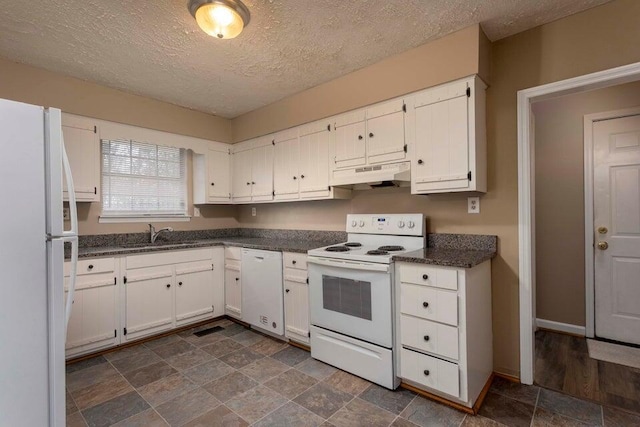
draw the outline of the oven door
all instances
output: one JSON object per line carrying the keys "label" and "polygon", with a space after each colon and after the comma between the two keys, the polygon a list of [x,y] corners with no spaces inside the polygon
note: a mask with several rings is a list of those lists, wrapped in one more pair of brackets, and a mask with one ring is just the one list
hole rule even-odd
{"label": "oven door", "polygon": [[391,269],[390,265],[330,259],[309,256],[308,261],[311,323],[316,326],[388,348],[392,348],[392,314]]}

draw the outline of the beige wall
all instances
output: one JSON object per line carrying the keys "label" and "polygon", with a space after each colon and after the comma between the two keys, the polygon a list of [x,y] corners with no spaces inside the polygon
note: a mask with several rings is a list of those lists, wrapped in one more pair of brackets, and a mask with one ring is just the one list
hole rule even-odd
{"label": "beige wall", "polygon": [[640,81],[618,86],[540,102],[534,105],[536,124],[535,135],[536,175],[535,179],[536,199],[536,304],[538,318],[577,325],[585,326],[584,203],[583,116],[587,114],[640,106]]}
{"label": "beige wall", "polygon": [[[499,235],[499,254],[492,264],[494,329],[494,362],[496,370],[517,375],[519,371],[518,249],[517,182],[517,111],[516,98],[518,90],[617,66],[640,61],[640,26],[636,25],[640,12],[640,2],[633,0],[618,0],[493,43],[491,55],[491,85],[487,93],[488,193],[481,198],[481,215],[466,214],[466,199],[464,195],[412,196],[402,189],[375,190],[356,194],[353,200],[269,205],[258,205],[258,217],[250,217],[250,206],[239,208],[239,220],[242,225],[268,227],[341,229],[345,212],[423,212],[429,219],[429,231],[492,234]],[[399,55],[396,63],[389,58],[382,69],[368,67],[359,73],[380,74],[366,79],[343,78],[304,92],[234,120],[234,135],[237,140],[292,126],[302,122],[321,118],[354,107],[411,91],[398,81],[408,79],[405,56]],[[431,66],[438,68],[438,80],[430,76],[431,82],[450,80],[470,64],[459,64],[458,52],[439,51],[453,63],[451,71],[440,61],[423,59],[421,72],[428,74]],[[391,86],[372,98],[370,90],[387,84]],[[487,64],[480,62],[486,73]],[[326,100],[333,100],[328,108]]]}

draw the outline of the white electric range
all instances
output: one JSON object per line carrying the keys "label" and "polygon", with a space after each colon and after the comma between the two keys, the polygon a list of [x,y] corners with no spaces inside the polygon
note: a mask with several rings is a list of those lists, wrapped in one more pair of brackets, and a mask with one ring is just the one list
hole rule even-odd
{"label": "white electric range", "polygon": [[312,357],[394,390],[399,384],[394,368],[393,327],[394,310],[393,271],[392,256],[424,248],[425,243],[424,218],[422,214],[355,214],[347,216],[346,228],[348,232],[347,242],[308,251],[311,330],[311,351]]}

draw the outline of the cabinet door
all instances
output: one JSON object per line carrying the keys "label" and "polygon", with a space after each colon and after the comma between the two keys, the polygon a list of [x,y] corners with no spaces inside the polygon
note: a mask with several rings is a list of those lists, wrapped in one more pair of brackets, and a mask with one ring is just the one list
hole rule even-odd
{"label": "cabinet door", "polygon": [[208,176],[209,176],[208,191],[209,201],[216,201],[222,199],[231,199],[231,190],[230,155],[228,151],[208,150]]}
{"label": "cabinet door", "polygon": [[241,311],[242,291],[240,270],[232,269],[225,269],[225,310],[227,314],[240,319],[241,317]]}
{"label": "cabinet door", "polygon": [[372,118],[367,120],[367,151],[368,163],[377,163],[404,159],[406,154],[405,151],[404,114],[402,110],[402,104],[399,104],[399,110],[391,113]]}
{"label": "cabinet door", "polygon": [[328,129],[300,136],[300,159],[299,163],[300,175],[300,193],[303,198],[310,193],[320,191],[329,191],[329,144],[331,133]]}
{"label": "cabinet door", "polygon": [[274,187],[275,197],[281,199],[297,199],[299,190],[299,173],[298,168],[300,159],[299,152],[299,142],[297,137],[276,143],[274,149],[274,167],[273,171]]}
{"label": "cabinet door", "polygon": [[232,195],[234,199],[239,198],[247,198],[251,196],[251,163],[252,161],[251,150],[236,152],[233,156],[233,178],[232,182],[233,186],[233,190]]}
{"label": "cabinet door", "polygon": [[260,147],[254,148],[251,152],[251,173],[252,177],[251,184],[251,193],[252,197],[259,197],[262,201],[264,198],[271,199],[273,196],[273,172],[274,146],[270,144]]}
{"label": "cabinet door", "polygon": [[209,263],[199,262],[179,265],[176,266],[176,284],[177,282],[175,303],[176,321],[177,325],[206,318],[211,317],[214,311],[214,282],[213,265]]}
{"label": "cabinet door", "polygon": [[284,280],[285,293],[284,295],[285,317],[285,334],[288,338],[305,343],[309,343],[309,299],[308,284],[296,281]]}
{"label": "cabinet door", "polygon": [[365,156],[366,154],[365,121],[363,120],[358,122],[341,125],[336,124],[335,149],[335,162],[337,168],[361,165],[365,164],[366,160]]}
{"label": "cabinet door", "polygon": [[125,286],[125,325],[127,332],[125,339],[130,340],[136,339],[173,328],[173,266],[168,266],[137,269],[126,273],[127,282]]}
{"label": "cabinet door", "polygon": [[[64,117],[62,129],[65,147],[69,160],[74,183],[76,199],[83,202],[100,202],[100,145],[96,129],[92,123],[80,121],[74,118],[68,119]],[[68,200],[68,195],[65,190],[63,195],[64,201]],[[63,188],[66,189],[66,181]]]}
{"label": "cabinet door", "polygon": [[463,190],[469,187],[469,136],[468,99],[465,85],[460,85],[459,90],[454,90],[445,96],[432,96],[428,93],[421,97],[417,97],[413,117],[410,124],[414,133],[414,154],[412,168],[413,183],[417,188],[411,190]]}

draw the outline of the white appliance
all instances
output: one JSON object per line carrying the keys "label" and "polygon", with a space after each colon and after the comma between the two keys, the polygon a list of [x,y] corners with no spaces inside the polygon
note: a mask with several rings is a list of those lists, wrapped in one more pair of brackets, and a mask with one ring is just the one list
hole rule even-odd
{"label": "white appliance", "polygon": [[[61,111],[0,99],[0,140],[4,153],[0,158],[0,197],[5,207],[0,214],[0,266],[4,294],[0,302],[0,426],[65,426],[65,346],[66,324],[70,316],[71,303],[65,310],[64,291],[64,242],[71,242],[73,263],[69,283],[68,302],[73,299],[77,258],[77,219],[73,183],[63,143],[61,123]],[[63,173],[65,177],[70,200],[71,231],[63,231]]]}
{"label": "white appliance", "polygon": [[275,335],[284,335],[283,277],[282,262],[282,252],[247,249],[242,249],[242,320],[252,325]]}
{"label": "white appliance", "polygon": [[315,249],[308,252],[311,330],[311,356],[388,388],[395,389],[399,384],[394,367],[394,326],[393,256],[423,248],[425,241],[423,214],[396,214],[384,215],[365,214],[347,216],[348,242]]}
{"label": "white appliance", "polygon": [[[359,189],[368,187],[369,188],[379,186],[409,186],[411,178],[410,173],[410,162],[406,161],[403,162],[356,167],[345,169],[336,169],[332,171],[330,185],[335,186],[339,186],[354,185],[354,188]],[[388,182],[391,185],[383,185]]]}

